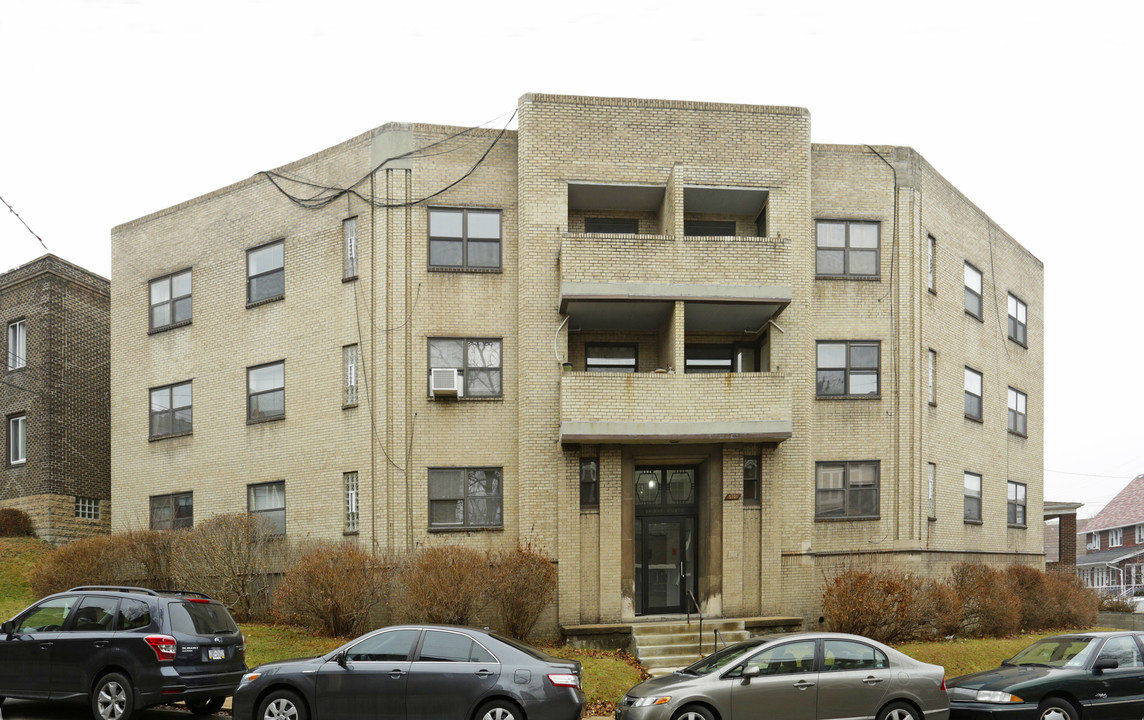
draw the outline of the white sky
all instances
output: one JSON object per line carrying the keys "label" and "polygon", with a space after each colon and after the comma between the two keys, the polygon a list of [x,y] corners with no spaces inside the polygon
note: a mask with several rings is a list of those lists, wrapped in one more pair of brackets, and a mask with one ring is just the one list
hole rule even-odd
{"label": "white sky", "polygon": [[[1144,144],[1140,141],[1144,2],[898,2],[599,0],[564,3],[531,2],[220,0],[12,0],[0,13],[0,194],[58,256],[109,277],[111,227],[316,152],[391,120],[501,127],[526,91],[800,106],[810,109],[814,142],[910,145],[1046,265],[1045,499],[1084,502],[1081,517],[1093,514],[1144,468],[1141,410],[1144,384],[1118,382],[1143,356],[1137,280],[1144,258],[1139,231],[1130,231],[1140,214]],[[34,259],[46,251],[8,210],[0,205],[0,272]]]}

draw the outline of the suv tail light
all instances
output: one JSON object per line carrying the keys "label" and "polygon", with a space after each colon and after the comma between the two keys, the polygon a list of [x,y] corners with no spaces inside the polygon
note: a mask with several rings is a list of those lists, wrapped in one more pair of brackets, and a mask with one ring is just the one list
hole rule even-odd
{"label": "suv tail light", "polygon": [[155,652],[159,661],[169,661],[175,659],[177,643],[175,638],[165,635],[149,635],[144,638],[147,643]]}

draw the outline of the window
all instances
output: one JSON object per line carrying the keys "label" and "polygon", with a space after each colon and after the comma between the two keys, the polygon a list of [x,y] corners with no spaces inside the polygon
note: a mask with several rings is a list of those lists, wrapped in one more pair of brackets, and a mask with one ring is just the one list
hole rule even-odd
{"label": "window", "polygon": [[100,520],[101,501],[97,498],[81,497],[76,497],[75,502],[75,517],[83,519]]}
{"label": "window", "polygon": [[965,406],[964,411],[965,417],[979,421],[983,421],[983,408],[982,393],[983,377],[980,373],[966,366],[965,371]]}
{"label": "window", "polygon": [[1008,296],[1008,337],[1023,346],[1027,346],[1027,308],[1026,304],[1011,293]]}
{"label": "window", "polygon": [[1144,657],[1132,636],[1121,636],[1108,639],[1103,647],[1097,660],[1106,659],[1116,659],[1118,668],[1137,668],[1144,667]]}
{"label": "window", "polygon": [[936,374],[937,352],[931,349],[928,352],[928,401],[930,405],[936,405]]}
{"label": "window", "polygon": [[757,506],[761,504],[760,494],[761,462],[761,458],[758,454],[751,456],[744,456],[743,461],[743,501],[745,505],[753,505]]}
{"label": "window", "polygon": [[703,344],[685,344],[685,373],[693,373],[758,372],[761,352],[759,342],[751,343]]}
{"label": "window", "polygon": [[[814,672],[815,658],[815,640],[794,642],[767,649],[751,657],[747,662],[747,667],[760,667],[760,675],[779,675]],[[733,673],[740,671],[734,669]]]}
{"label": "window", "polygon": [[880,346],[878,342],[819,341],[817,345],[817,395],[822,396],[846,396],[879,395],[879,376]]}
{"label": "window", "polygon": [[879,517],[879,461],[864,461],[860,462],[816,462],[816,519]]}
{"label": "window", "polygon": [[359,512],[359,480],[357,472],[345,472],[343,476],[343,481],[345,501],[345,516],[344,531],[349,534],[358,532]]}
{"label": "window", "polygon": [[343,249],[344,261],[343,280],[350,280],[358,277],[358,240],[357,236],[358,224],[357,216],[343,221]]}
{"label": "window", "polygon": [[420,635],[420,629],[403,629],[386,631],[369,636],[349,649],[347,653],[347,660],[354,662],[398,662],[410,659],[413,648]]}
{"label": "window", "polygon": [[468,636],[460,633],[436,630],[426,630],[417,659],[421,662],[444,662],[481,663],[496,662],[490,653]]}
{"label": "window", "polygon": [[879,244],[880,222],[834,221],[818,221],[817,228],[816,274],[820,276],[855,277],[879,277]]}
{"label": "window", "polygon": [[727,237],[736,235],[736,221],[699,220],[684,220],[684,235],[695,237]]}
{"label": "window", "polygon": [[1108,531],[1108,547],[1118,547],[1123,545],[1123,528],[1116,528]]}
{"label": "window", "polygon": [[928,488],[927,495],[927,514],[930,519],[936,518],[936,464],[932,463],[927,463],[927,484]]}
{"label": "window", "polygon": [[154,496],[150,497],[150,530],[175,530],[189,528],[193,526],[193,494],[188,492],[166,495]]}
{"label": "window", "polygon": [[248,511],[263,518],[270,534],[280,536],[285,535],[286,529],[286,516],[285,485],[284,481],[272,482],[248,485]]}
{"label": "window", "polygon": [[598,471],[599,463],[598,458],[580,458],[580,509],[593,509],[599,507],[599,475]]}
{"label": "window", "polygon": [[825,640],[823,644],[824,656],[824,671],[829,672],[850,671],[857,670],[868,671],[878,669],[885,669],[889,667],[887,656],[882,652],[866,644],[845,640]]}
{"label": "window", "polygon": [[350,345],[343,347],[343,366],[344,370],[343,385],[343,407],[356,406],[358,402],[358,345]]}
{"label": "window", "polygon": [[428,343],[430,368],[455,368],[464,378],[464,397],[498,397],[502,396],[501,339],[465,339],[431,338]]}
{"label": "window", "polygon": [[150,330],[155,331],[182,325],[190,322],[192,318],[192,271],[189,269],[150,281]]}
{"label": "window", "polygon": [[72,621],[71,632],[112,632],[119,599],[114,597],[86,596],[81,601]]}
{"label": "window", "polygon": [[1026,526],[1026,485],[1010,481],[1007,484],[1008,488],[1007,515],[1009,525]]}
{"label": "window", "polygon": [[979,474],[964,472],[964,521],[969,522],[982,522],[982,478]]}
{"label": "window", "polygon": [[150,392],[150,438],[154,439],[188,434],[192,433],[192,386],[191,382],[177,384],[153,389]]}
{"label": "window", "polygon": [[964,268],[965,298],[965,312],[980,320],[983,320],[982,291],[982,272],[966,261]]}
{"label": "window", "polygon": [[428,470],[429,529],[489,527],[502,527],[502,495],[503,473],[502,468],[432,468]]}
{"label": "window", "polygon": [[591,372],[605,372],[632,373],[636,372],[638,365],[638,347],[634,344],[600,343],[587,343],[585,349],[586,359],[585,370]]}
{"label": "window", "polygon": [[429,208],[429,267],[434,268],[459,268],[498,269],[501,265],[501,212],[497,210],[451,209]]}
{"label": "window", "polygon": [[7,340],[7,367],[9,371],[26,367],[26,320],[13,321],[8,325]]}
{"label": "window", "polygon": [[284,297],[284,241],[280,240],[247,251],[247,290],[248,294],[247,301],[248,305]]}
{"label": "window", "polygon": [[15,623],[14,634],[25,634],[45,631],[49,627],[59,628],[63,626],[79,596],[72,595],[48,599],[42,602],[26,613]]}
{"label": "window", "polygon": [[639,230],[639,221],[635,218],[607,218],[585,217],[585,233],[612,234],[638,234]]}
{"label": "window", "polygon": [[8,465],[24,464],[26,460],[26,414],[20,414],[8,418]]}
{"label": "window", "polygon": [[269,364],[248,368],[248,422],[256,422],[284,418],[284,360]]}
{"label": "window", "polygon": [[1144,525],[1137,525],[1135,527],[1136,545],[1144,544]]}
{"label": "window", "polygon": [[936,249],[936,240],[931,234],[928,239],[927,283],[928,289],[936,294],[935,273]]}
{"label": "window", "polygon": [[1008,388],[1008,432],[1023,436],[1027,436],[1027,416],[1026,412],[1027,404],[1027,395],[1024,393],[1013,388]]}

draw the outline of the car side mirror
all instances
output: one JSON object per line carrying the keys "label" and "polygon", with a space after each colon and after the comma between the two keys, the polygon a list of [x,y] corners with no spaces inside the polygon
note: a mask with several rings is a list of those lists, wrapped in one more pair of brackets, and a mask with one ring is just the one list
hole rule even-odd
{"label": "car side mirror", "polygon": [[10,638],[14,633],[15,627],[13,621],[9,620],[10,621],[4,621],[0,626],[0,633],[1,633]]}
{"label": "car side mirror", "polygon": [[1100,671],[1119,668],[1119,664],[1117,659],[1109,657],[1099,657],[1093,667],[1094,671]]}
{"label": "car side mirror", "polygon": [[754,665],[756,666],[748,666],[743,669],[741,675],[744,679],[748,679],[760,676],[762,671],[760,666]]}
{"label": "car side mirror", "polygon": [[344,668],[347,666],[347,662],[348,652],[345,650],[341,650],[336,654],[334,659],[336,663]]}

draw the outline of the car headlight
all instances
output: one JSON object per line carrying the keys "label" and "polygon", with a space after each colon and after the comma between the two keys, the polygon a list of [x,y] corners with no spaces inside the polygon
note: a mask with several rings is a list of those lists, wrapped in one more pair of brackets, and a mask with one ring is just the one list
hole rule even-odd
{"label": "car headlight", "polygon": [[671,696],[651,696],[647,697],[638,697],[634,698],[633,707],[642,707],[660,705],[666,704],[671,700]]}
{"label": "car headlight", "polygon": [[978,690],[976,694],[976,699],[978,702],[997,703],[1018,703],[1023,702],[1023,699],[1012,694],[999,691]]}

